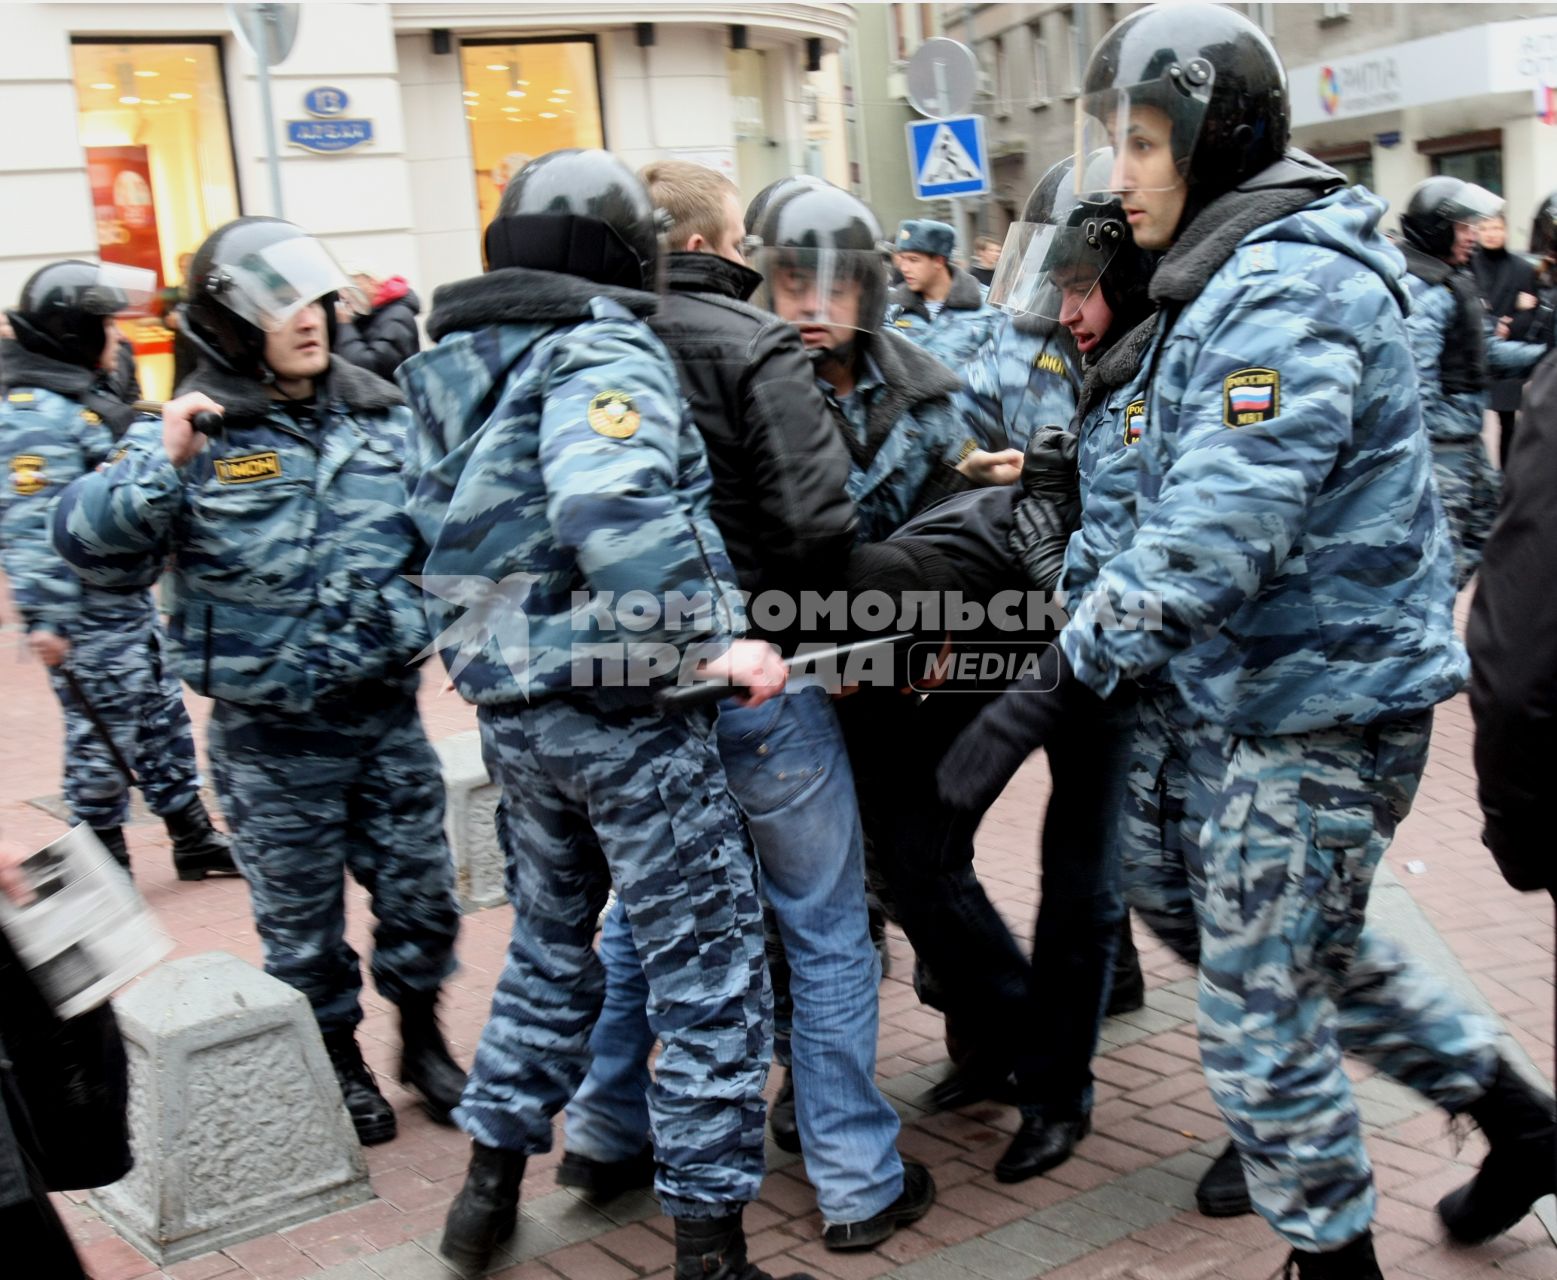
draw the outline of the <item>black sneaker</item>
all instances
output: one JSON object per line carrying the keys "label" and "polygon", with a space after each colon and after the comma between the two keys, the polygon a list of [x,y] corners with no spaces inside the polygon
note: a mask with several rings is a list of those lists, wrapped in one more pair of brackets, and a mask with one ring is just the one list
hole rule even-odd
{"label": "black sneaker", "polygon": [[903,1160],[903,1190],[893,1202],[878,1214],[860,1222],[831,1224],[824,1227],[823,1244],[830,1251],[850,1251],[868,1249],[887,1239],[900,1227],[917,1221],[927,1213],[934,1203],[936,1196],[935,1182],[927,1167],[917,1161]]}
{"label": "black sneaker", "polygon": [[631,1190],[649,1188],[653,1183],[656,1165],[652,1145],[646,1145],[639,1153],[616,1161],[600,1161],[572,1151],[566,1152],[558,1168],[556,1177],[559,1184],[579,1190],[590,1200],[598,1204],[604,1204]]}
{"label": "black sneaker", "polygon": [[795,1092],[792,1068],[786,1068],[780,1089],[769,1109],[769,1129],[774,1144],[787,1153],[798,1154],[802,1148],[797,1122]]}
{"label": "black sneaker", "polygon": [[1234,1144],[1230,1142],[1216,1158],[1201,1179],[1196,1189],[1196,1202],[1200,1213],[1206,1217],[1221,1218],[1240,1216],[1254,1212],[1241,1159]]}

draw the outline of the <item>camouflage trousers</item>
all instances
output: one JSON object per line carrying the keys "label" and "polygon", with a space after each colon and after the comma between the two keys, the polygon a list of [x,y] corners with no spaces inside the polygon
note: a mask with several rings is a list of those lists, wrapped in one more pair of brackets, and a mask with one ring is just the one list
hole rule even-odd
{"label": "camouflage trousers", "polygon": [[[198,793],[198,767],[192,734],[178,679],[165,668],[161,628],[148,599],[144,613],[113,619],[82,618],[72,629],[69,667],[97,716],[111,733],[118,752],[134,771],[148,806],[159,816],[174,813],[188,805]],[[49,679],[62,708],[65,724],[64,795],[73,819],[99,829],[121,826],[128,813],[129,785],[102,736],[61,671],[50,668]]]}
{"label": "camouflage trousers", "polygon": [[395,1004],[408,994],[435,992],[456,967],[454,946],[459,927],[451,860],[443,826],[444,790],[439,762],[425,735],[416,704],[414,676],[410,681],[362,686],[300,716],[216,701],[208,730],[213,773],[234,838],[234,858],[248,882],[267,972],[305,993],[324,1032],[352,1028],[362,1019],[360,959],[345,939],[345,877],[349,873],[368,891],[375,920],[370,970],[377,990]]}
{"label": "camouflage trousers", "polygon": [[1157,695],[1142,701],[1130,773],[1123,848],[1126,895],[1143,920],[1199,971],[1199,1035],[1208,1084],[1240,1151],[1256,1207],[1279,1234],[1297,1249],[1329,1251],[1362,1234],[1372,1220],[1376,1198],[1355,1104],[1340,1055],[1349,1052],[1455,1113],[1482,1096],[1496,1069],[1498,1027],[1472,1012],[1364,920],[1372,879],[1384,850],[1410,806],[1428,754],[1431,713],[1375,726],[1353,726],[1284,737],[1242,738],[1186,722],[1172,695]]}
{"label": "camouflage trousers", "polygon": [[596,922],[614,882],[648,985],[648,1023],[662,1044],[647,1101],[659,1169],[655,1185],[666,1213],[676,1217],[717,1217],[757,1197],[764,1170],[764,1086],[771,1049],[771,1000],[763,954],[762,912],[754,881],[753,854],[717,753],[712,714],[666,716],[641,708],[606,709],[581,699],[552,698],[529,707],[482,707],[480,725],[486,769],[503,790],[497,825],[515,917],[508,953],[456,1119],[475,1139],[489,1146],[535,1153],[551,1149],[551,1119],[576,1093],[590,1064],[589,1038],[604,1000],[605,972],[592,945]]}
{"label": "camouflage trousers", "polygon": [[1462,589],[1475,573],[1481,561],[1483,548],[1497,513],[1501,484],[1500,474],[1491,463],[1482,440],[1478,437],[1471,440],[1432,442],[1434,479],[1452,538],[1455,590]]}

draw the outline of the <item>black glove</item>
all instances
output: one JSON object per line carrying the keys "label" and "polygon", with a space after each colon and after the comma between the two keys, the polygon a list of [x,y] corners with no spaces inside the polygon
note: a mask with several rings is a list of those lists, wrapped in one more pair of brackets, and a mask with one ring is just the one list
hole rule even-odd
{"label": "black glove", "polygon": [[1020,480],[1024,493],[1033,498],[1049,500],[1058,506],[1079,501],[1079,480],[1077,464],[1078,440],[1076,435],[1057,426],[1050,425],[1037,428],[1026,444]]}
{"label": "black glove", "polygon": [[1076,467],[1077,437],[1050,425],[1038,429],[1030,439],[1025,452],[1021,482],[1024,495],[1016,504],[1009,541],[1010,551],[1021,564],[1030,583],[1041,591],[1053,591],[1058,585],[1070,536],[1080,522],[1079,482]]}
{"label": "black glove", "polygon": [[1059,645],[1050,643],[1039,657],[1039,672],[1023,678],[990,703],[956,738],[938,766],[937,781],[941,798],[950,807],[979,814],[988,809],[1028,757],[1053,736],[1056,729],[1071,715],[1101,713],[1103,702],[1076,678]]}

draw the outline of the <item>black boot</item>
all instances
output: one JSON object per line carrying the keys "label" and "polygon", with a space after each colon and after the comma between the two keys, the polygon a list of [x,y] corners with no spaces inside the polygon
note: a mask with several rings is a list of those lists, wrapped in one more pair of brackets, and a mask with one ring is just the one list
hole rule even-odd
{"label": "black boot", "polygon": [[1234,1217],[1253,1213],[1253,1208],[1242,1163],[1235,1145],[1230,1141],[1204,1174],[1196,1188],[1196,1202],[1200,1213],[1208,1217]]}
{"label": "black boot", "polygon": [[579,1190],[595,1204],[605,1204],[632,1190],[650,1188],[653,1183],[656,1166],[652,1145],[645,1145],[637,1154],[615,1161],[599,1160],[570,1151],[564,1154],[556,1175],[559,1184]]}
{"label": "black boot", "polygon": [[1090,1131],[1090,1113],[1068,1119],[1050,1120],[1039,1114],[1024,1114],[1022,1123],[1005,1153],[995,1167],[996,1181],[1009,1184],[1020,1182],[1043,1173],[1065,1162],[1074,1152],[1076,1146]]}
{"label": "black boot", "polygon": [[377,1087],[372,1073],[363,1060],[352,1029],[323,1033],[324,1043],[341,1089],[342,1095],[360,1142],[364,1145],[374,1145],[392,1140],[396,1136],[397,1124],[395,1113]]}
{"label": "black boot", "polygon": [[871,940],[880,960],[881,975],[884,980],[891,973],[891,961],[888,938],[886,933],[887,919],[885,912],[879,904],[872,901],[868,903],[868,921]]}
{"label": "black boot", "polygon": [[111,855],[116,863],[125,870],[126,874],[131,874],[130,859],[122,827],[116,826],[107,828],[93,828],[93,833]]}
{"label": "black boot", "polygon": [[399,1072],[399,1082],[421,1095],[423,1109],[439,1124],[452,1125],[450,1113],[459,1102],[466,1083],[466,1073],[460,1069],[450,1055],[437,1021],[436,1006],[439,993],[410,993],[399,1004],[402,1049]]}
{"label": "black boot", "polygon": [[1105,1014],[1110,1017],[1141,1009],[1144,1004],[1145,985],[1138,954],[1134,944],[1130,918],[1128,912],[1121,924],[1113,967],[1110,994]]}
{"label": "black boot", "polygon": [[[772,1276],[748,1261],[746,1242],[742,1225],[742,1210],[720,1218],[675,1219],[676,1253],[674,1280],[773,1280]],[[815,1280],[807,1273],[793,1273],[781,1280]]]}
{"label": "black boot", "polygon": [[796,1104],[792,1068],[785,1068],[783,1081],[780,1090],[769,1109],[769,1127],[772,1140],[783,1151],[793,1154],[801,1152],[801,1143],[796,1116]]}
{"label": "black boot", "polygon": [[240,874],[232,857],[229,837],[215,829],[198,793],[184,808],[164,816],[163,820],[172,842],[173,863],[179,881],[201,881],[209,875],[236,876]]}
{"label": "black boot", "polygon": [[527,1158],[524,1153],[489,1147],[473,1140],[466,1179],[449,1210],[439,1251],[468,1277],[480,1276],[487,1268],[497,1245],[511,1236],[516,1228],[519,1194]]}
{"label": "black boot", "polygon": [[1315,1253],[1294,1249],[1288,1259],[1284,1272],[1286,1280],[1356,1280],[1384,1280],[1376,1258],[1371,1233],[1366,1233],[1339,1250],[1321,1253]]}
{"label": "black boot", "polygon": [[1552,1097],[1534,1088],[1505,1061],[1500,1061],[1495,1079],[1487,1092],[1467,1109],[1488,1138],[1491,1149],[1475,1179],[1441,1199],[1437,1210],[1451,1236],[1463,1244],[1480,1244],[1509,1229],[1528,1213],[1536,1200],[1557,1190],[1557,1118]]}

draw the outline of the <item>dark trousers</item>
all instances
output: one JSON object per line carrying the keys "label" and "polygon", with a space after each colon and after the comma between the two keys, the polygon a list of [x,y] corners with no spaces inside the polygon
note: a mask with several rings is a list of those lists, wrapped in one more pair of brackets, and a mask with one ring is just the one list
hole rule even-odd
{"label": "dark trousers", "polygon": [[1518,412],[1511,410],[1505,411],[1499,410],[1497,414],[1500,425],[1498,466],[1506,472],[1513,447]]}

